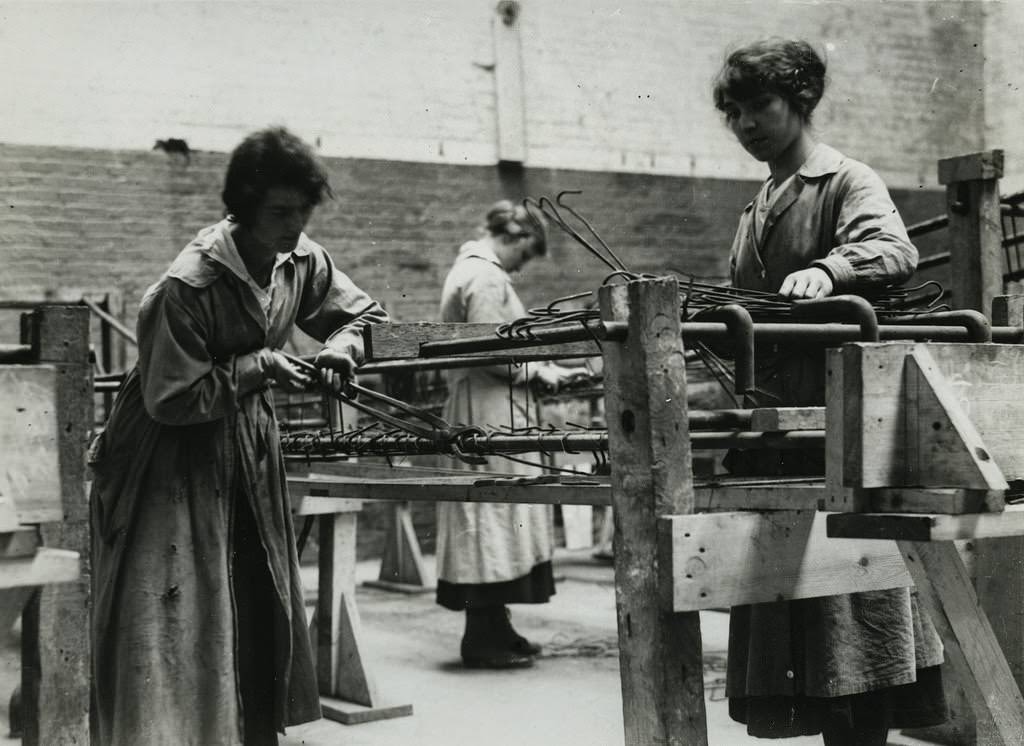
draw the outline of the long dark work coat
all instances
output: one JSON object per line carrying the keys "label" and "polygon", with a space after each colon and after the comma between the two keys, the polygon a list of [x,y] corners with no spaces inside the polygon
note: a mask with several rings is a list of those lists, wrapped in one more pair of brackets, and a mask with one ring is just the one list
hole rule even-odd
{"label": "long dark work coat", "polygon": [[[832,698],[913,683],[918,669],[938,665],[943,661],[942,644],[929,618],[918,613],[915,595],[907,588],[737,607],[731,613],[727,694],[730,698],[794,696]],[[916,267],[917,253],[882,180],[867,165],[846,157],[827,145],[818,144],[795,176],[769,206],[761,195],[743,211],[730,257],[734,286],[776,293],[787,274],[818,265],[832,276],[835,294],[868,292],[909,279]],[[761,406],[822,405],[825,397],[824,354],[821,349],[780,348],[758,351],[756,379]],[[766,475],[774,466],[778,475],[812,474],[824,466],[821,453],[799,451],[774,454],[743,453],[729,465],[733,472]],[[765,211],[760,233],[755,224],[758,209]]]}
{"label": "long dark work coat", "polygon": [[277,602],[259,622],[274,628],[275,720],[279,728],[320,717],[316,675],[306,622],[284,467],[271,394],[263,380],[271,349],[283,346],[294,324],[310,335],[361,360],[361,328],[386,319],[384,311],[334,266],[326,251],[303,235],[294,254],[279,256],[269,314],[263,312],[231,237],[232,225],[225,221],[202,231],[143,298],[138,320],[139,362],[122,387],[104,433],[93,448],[94,675],[100,743],[107,745],[228,746],[242,743],[235,645],[235,611],[230,579],[232,507],[237,496],[251,505],[266,553]]}

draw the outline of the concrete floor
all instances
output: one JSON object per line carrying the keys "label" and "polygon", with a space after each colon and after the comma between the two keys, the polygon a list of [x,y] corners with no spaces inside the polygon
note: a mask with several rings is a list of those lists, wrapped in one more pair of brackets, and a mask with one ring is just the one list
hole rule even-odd
{"label": "concrete floor", "polygon": [[[463,670],[457,655],[464,617],[436,606],[430,593],[409,595],[360,586],[357,595],[364,637],[364,652],[382,698],[394,704],[413,704],[413,716],[351,726],[323,720],[289,729],[280,746],[460,746],[480,743],[489,746],[621,746],[623,741],[611,565],[593,560],[588,551],[562,552],[556,558],[557,593],[549,605],[513,607],[513,622],[522,633],[544,645],[545,652],[532,669],[507,672]],[[729,746],[764,742],[747,736],[744,727],[729,720],[723,688],[728,616],[720,612],[701,613],[709,742],[713,746]],[[0,652],[0,746],[16,745],[21,741],[7,738],[7,700],[19,676],[17,634],[11,636]],[[361,563],[357,574],[360,582],[377,578],[378,562]],[[889,744],[904,746],[923,743],[894,733]],[[821,744],[818,737],[785,740],[793,746]],[[315,588],[315,568],[307,568],[306,587]]]}

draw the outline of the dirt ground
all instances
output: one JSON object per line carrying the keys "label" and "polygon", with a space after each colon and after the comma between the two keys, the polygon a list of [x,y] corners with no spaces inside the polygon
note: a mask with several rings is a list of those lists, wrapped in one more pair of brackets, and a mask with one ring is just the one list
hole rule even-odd
{"label": "dirt ground", "polygon": [[[324,720],[289,729],[280,746],[530,746],[619,746],[623,743],[612,573],[610,564],[592,559],[588,550],[569,552],[562,549],[556,557],[557,594],[549,605],[513,607],[513,622],[522,633],[544,645],[544,652],[532,669],[506,672],[465,670],[457,657],[463,617],[435,605],[432,593],[402,594],[360,585],[357,594],[365,646],[364,652],[382,698],[388,703],[413,705],[412,716],[350,726]],[[764,743],[746,735],[744,727],[729,720],[723,691],[728,614],[711,611],[701,613],[709,743],[718,746]],[[17,627],[0,648],[0,746],[19,744],[21,740],[8,738],[8,699],[20,676]],[[360,582],[376,578],[380,562],[360,562],[357,578]],[[903,746],[923,743],[894,733],[889,744]],[[820,744],[820,737],[785,740],[792,746]],[[315,588],[315,568],[306,568],[306,587]]]}

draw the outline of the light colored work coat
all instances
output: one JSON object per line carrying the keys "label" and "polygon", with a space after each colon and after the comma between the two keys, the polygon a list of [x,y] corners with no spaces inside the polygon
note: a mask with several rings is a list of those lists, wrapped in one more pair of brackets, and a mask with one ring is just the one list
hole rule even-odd
{"label": "light colored work coat", "polygon": [[145,293],[138,319],[139,361],[121,389],[105,430],[93,447],[94,676],[100,743],[104,746],[233,746],[242,742],[234,640],[235,621],[230,579],[232,507],[237,494],[248,500],[258,524],[278,602],[262,612],[275,635],[275,718],[279,728],[320,717],[319,697],[306,619],[284,469],[271,393],[263,381],[270,349],[283,346],[294,324],[317,339],[362,359],[361,327],[387,319],[382,309],[334,266],[326,251],[303,235],[294,253],[278,265],[269,319],[260,306],[231,237],[231,224],[225,221],[202,231],[179,255],[162,278]]}
{"label": "light colored work coat", "polygon": [[[553,533],[550,506],[517,504],[465,503],[438,503],[438,533],[437,550],[438,578],[451,583],[490,583],[512,580],[528,574],[535,565],[552,559]],[[525,317],[525,310],[497,256],[484,243],[470,242],[462,246],[444,285],[441,303],[441,320],[447,322],[502,323]],[[444,418],[452,424],[477,425],[493,429],[537,425],[534,403],[524,386],[517,383],[523,376],[503,365],[452,371],[448,377],[449,396],[444,411]],[[496,458],[484,470],[536,475],[538,468]],[[457,467],[471,469],[475,467],[457,462]]]}
{"label": "light colored work coat", "polygon": [[[804,694],[817,697],[833,697],[915,682],[917,669],[942,663],[942,645],[930,620],[917,613],[915,598],[905,589],[735,607],[731,616],[727,695],[731,697]],[[731,263],[734,286],[776,292],[789,273],[812,266],[821,266],[834,278],[834,294],[868,291],[907,280],[916,268],[917,254],[883,182],[868,166],[846,157],[827,145],[818,144],[792,181],[767,212],[759,241],[754,229],[756,201],[745,208],[732,248]],[[773,401],[764,404],[821,405],[824,401],[824,356],[821,350],[758,349],[756,384]],[[800,465],[822,461],[820,454],[798,454],[781,473],[801,473]],[[800,651],[793,651],[792,640],[800,640]],[[750,471],[762,474],[763,463]]]}

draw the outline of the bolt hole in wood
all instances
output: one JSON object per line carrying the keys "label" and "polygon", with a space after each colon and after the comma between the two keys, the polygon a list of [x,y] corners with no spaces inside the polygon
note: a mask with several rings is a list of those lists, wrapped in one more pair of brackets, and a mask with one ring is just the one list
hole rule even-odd
{"label": "bolt hole in wood", "polygon": [[932,429],[936,431],[940,430],[942,426],[940,422],[933,422],[932,425]]}
{"label": "bolt hole in wood", "polygon": [[630,434],[635,431],[635,414],[630,410],[624,410],[621,415],[621,427],[625,433]]}

